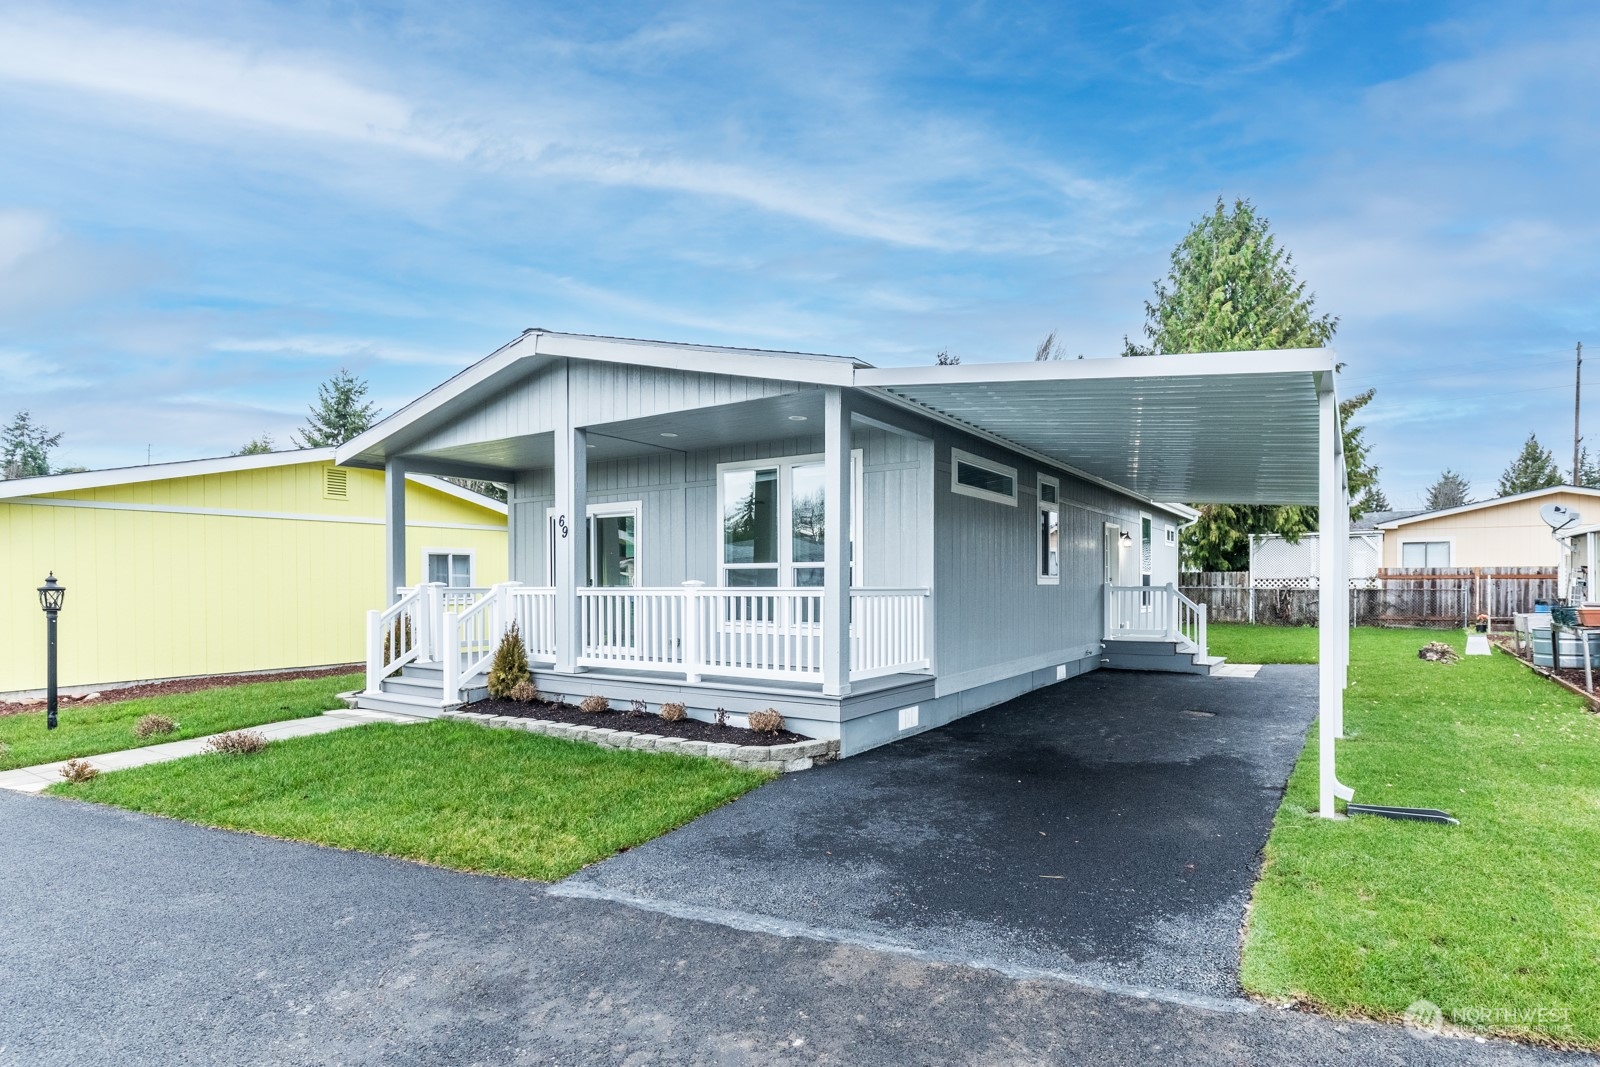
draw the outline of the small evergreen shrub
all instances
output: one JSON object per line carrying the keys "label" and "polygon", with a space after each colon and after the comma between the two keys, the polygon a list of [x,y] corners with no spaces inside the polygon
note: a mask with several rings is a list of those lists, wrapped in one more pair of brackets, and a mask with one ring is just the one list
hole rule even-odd
{"label": "small evergreen shrub", "polygon": [[394,624],[390,623],[385,630],[382,653],[382,663],[386,666],[401,654],[415,645],[411,616],[407,614],[402,617],[402,648],[395,650],[391,648],[396,632]]}
{"label": "small evergreen shrub", "polygon": [[757,733],[775,734],[784,730],[785,724],[783,716],[774,708],[769,708],[764,710],[750,713],[748,718],[749,728]]}
{"label": "small evergreen shrub", "polygon": [[100,774],[99,770],[85,760],[79,759],[72,759],[62,766],[59,773],[66,782],[76,784],[86,782],[96,778]]}
{"label": "small evergreen shrub", "polygon": [[257,754],[266,749],[270,742],[265,735],[257,731],[240,730],[216,735],[209,740],[206,747],[208,753],[222,755],[241,756]]}
{"label": "small evergreen shrub", "polygon": [[633,714],[642,715],[647,713],[647,705],[644,700],[631,700],[630,709]]}
{"label": "small evergreen shrub", "polygon": [[715,710],[714,722],[717,727],[725,727],[728,725],[727,720],[727,712],[725,708],[719,707]]}
{"label": "small evergreen shrub", "polygon": [[603,696],[596,694],[585,698],[579,705],[581,711],[592,714],[604,713],[612,709],[609,700]]}
{"label": "small evergreen shrub", "polygon": [[540,701],[540,693],[533,681],[529,678],[519,682],[513,686],[509,694],[509,699],[517,703],[530,704]]}
{"label": "small evergreen shrub", "polygon": [[496,699],[508,699],[517,685],[522,682],[531,682],[526,648],[517,624],[513,623],[502,638],[494,656],[487,680],[487,689],[490,697]]}
{"label": "small evergreen shrub", "polygon": [[687,710],[684,704],[677,702],[662,704],[660,715],[662,719],[669,722],[678,722],[687,719]]}
{"label": "small evergreen shrub", "polygon": [[133,727],[134,736],[141,739],[145,739],[153,736],[169,734],[175,732],[177,728],[177,723],[168,716],[157,714],[147,714],[138,718]]}

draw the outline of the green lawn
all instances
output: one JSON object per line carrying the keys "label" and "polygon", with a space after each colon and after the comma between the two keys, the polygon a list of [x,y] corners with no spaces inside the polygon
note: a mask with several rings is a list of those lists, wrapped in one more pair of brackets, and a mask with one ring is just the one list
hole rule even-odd
{"label": "green lawn", "polygon": [[[57,730],[47,732],[44,712],[27,713],[0,717],[0,770],[104,753],[314,715],[343,706],[335,695],[360,687],[365,681],[361,674],[218,687],[185,694],[73,706],[60,710]],[[172,718],[179,727],[174,733],[139,740],[132,732],[137,718],[155,712]]]}
{"label": "green lawn", "polygon": [[1267,664],[1314,664],[1318,658],[1318,630],[1314,627],[1266,626],[1231,623],[1212,623],[1207,628],[1209,654],[1221,656],[1234,663]]}
{"label": "green lawn", "polygon": [[436,721],[418,725],[377,724],[322,735],[277,741],[260,755],[245,757],[206,755],[107,774],[85,784],[53,786],[53,793],[201,823],[399,857],[458,869],[550,881],[681,825],[766,781],[771,775],[737,769],[715,760],[598,746],[458,722]]}
{"label": "green lawn", "polygon": [[[1460,632],[1361,629],[1353,632],[1350,683],[1346,698],[1346,740],[1339,742],[1339,774],[1362,802],[1445,808],[1462,820],[1458,828],[1363,817],[1328,822],[1308,815],[1316,805],[1317,749],[1315,730],[1295,769],[1268,843],[1245,942],[1241,980],[1254,993],[1308,1001],[1331,1013],[1396,1018],[1419,998],[1439,1004],[1448,1020],[1488,1032],[1600,1048],[1600,724],[1581,699],[1537,676],[1503,652],[1446,666],[1419,661],[1414,653],[1429,639],[1465,645]],[[1290,654],[1301,632],[1229,627],[1225,641],[1231,657],[1257,662]]]}

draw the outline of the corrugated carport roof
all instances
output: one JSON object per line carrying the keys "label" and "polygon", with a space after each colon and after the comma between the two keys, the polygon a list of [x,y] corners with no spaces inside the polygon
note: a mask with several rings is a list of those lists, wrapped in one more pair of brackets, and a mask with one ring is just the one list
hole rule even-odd
{"label": "corrugated carport roof", "polygon": [[1334,387],[1335,355],[1328,349],[1180,355],[1017,364],[980,364],[918,368],[857,369],[854,383],[938,414],[1151,499],[1214,503],[1318,503],[1319,394]]}

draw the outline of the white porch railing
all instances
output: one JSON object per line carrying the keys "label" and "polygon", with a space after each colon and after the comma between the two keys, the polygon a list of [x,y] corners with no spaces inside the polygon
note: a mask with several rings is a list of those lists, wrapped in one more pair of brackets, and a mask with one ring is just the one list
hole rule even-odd
{"label": "white porch railing", "polygon": [[[706,676],[822,683],[823,591],[819,588],[715,588],[692,582],[669,588],[585,588],[578,590],[581,643],[575,659],[578,666],[681,674],[691,684]],[[458,703],[459,693],[487,672],[501,637],[515,621],[533,664],[550,664],[556,659],[556,590],[508,583],[487,589],[467,590],[428,585],[402,591],[402,599],[387,611],[369,615],[369,691],[409,662],[437,662],[443,671],[444,703]],[[857,680],[929,668],[925,622],[928,589],[851,589],[850,678]],[[384,633],[402,616],[413,620],[402,657],[385,659],[381,652]]]}
{"label": "white porch railing", "polygon": [[405,665],[426,658],[432,644],[431,625],[436,617],[426,610],[429,598],[424,587],[408,591],[386,610],[370,610],[367,616],[367,693],[376,694],[383,679],[399,672]]}
{"label": "white porch railing", "polygon": [[1207,613],[1205,604],[1198,604],[1184,595],[1172,583],[1164,586],[1130,586],[1108,585],[1104,586],[1105,640],[1134,639],[1184,641],[1204,656],[1207,649]]}

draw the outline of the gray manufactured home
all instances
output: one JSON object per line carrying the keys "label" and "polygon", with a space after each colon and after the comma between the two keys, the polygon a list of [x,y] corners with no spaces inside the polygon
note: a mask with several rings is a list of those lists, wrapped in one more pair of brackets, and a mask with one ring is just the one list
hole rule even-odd
{"label": "gray manufactured home", "polygon": [[[1097,668],[1209,671],[1204,612],[1176,591],[1179,531],[1197,513],[1171,500],[1304,500],[1308,462],[1315,493],[1319,380],[1312,372],[1222,356],[878,369],[851,358],[624,340],[532,330],[340,448],[339,463],[385,470],[397,488],[411,472],[490,480],[510,486],[510,582],[483,590],[440,581],[405,587],[409,554],[443,555],[450,546],[407,544],[403,492],[388,495],[388,569],[394,602],[369,616],[367,706],[431,715],[479,695],[499,636],[515,622],[524,637],[540,691],[575,701],[596,693],[618,701],[683,702],[697,718],[777,707],[796,731],[838,741],[847,756]],[[1289,354],[1314,371],[1332,356]],[[1242,455],[1207,447],[1247,441]]]}

